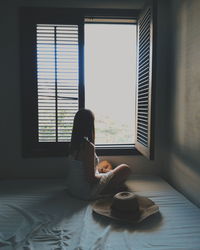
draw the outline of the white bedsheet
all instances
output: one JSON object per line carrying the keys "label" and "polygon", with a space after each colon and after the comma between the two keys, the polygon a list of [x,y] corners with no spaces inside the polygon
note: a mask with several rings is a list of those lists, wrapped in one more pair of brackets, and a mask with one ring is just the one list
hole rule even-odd
{"label": "white bedsheet", "polygon": [[127,182],[131,190],[141,195],[146,195],[159,205],[160,209],[160,214],[154,215],[137,226],[120,225],[106,218],[92,214],[91,203],[78,200],[69,196],[65,190],[64,182],[61,180],[36,180],[0,181],[0,249],[7,250],[13,249],[34,250],[62,250],[66,249],[75,250],[127,250],[125,249],[136,250],[150,249],[153,250],[162,249],[200,250],[200,209],[194,205],[160,178],[156,177],[141,177],[137,176]]}

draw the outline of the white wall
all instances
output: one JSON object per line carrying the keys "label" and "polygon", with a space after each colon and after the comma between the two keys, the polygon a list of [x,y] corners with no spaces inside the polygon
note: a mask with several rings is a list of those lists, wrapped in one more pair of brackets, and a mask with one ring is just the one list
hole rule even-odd
{"label": "white wall", "polygon": [[[23,0],[6,0],[1,2],[0,11],[0,28],[1,32],[0,47],[0,58],[1,64],[0,71],[1,81],[0,79],[1,106],[1,120],[0,125],[1,137],[1,145],[0,178],[27,178],[62,177],[66,170],[66,161],[65,157],[33,158],[26,159],[22,158],[21,146],[21,118],[20,95],[20,60],[19,37],[19,6],[69,7],[112,8],[142,8],[144,1],[138,0],[102,0],[97,1],[89,0],[85,1],[77,0],[70,1],[48,0],[31,0],[27,1]],[[168,57],[167,47],[165,46],[167,37],[167,31],[162,30],[167,28],[165,16],[167,16],[166,10],[167,6],[166,1],[160,0],[158,8],[159,10],[158,21],[158,33],[157,62],[158,66],[157,83],[156,112],[156,121],[155,160],[151,162],[140,156],[127,156],[107,157],[115,164],[119,164],[123,162],[127,163],[131,166],[134,173],[139,174],[159,174],[162,168],[165,164],[165,157],[167,146],[167,139],[165,129],[167,118],[166,114],[167,110],[165,102],[167,101],[167,82],[166,77],[167,73],[166,68]]]}
{"label": "white wall", "polygon": [[166,172],[168,179],[176,188],[182,192],[193,201],[200,206],[200,0],[173,0],[171,8],[171,32],[172,41],[171,66],[171,101],[170,136],[171,140],[170,144],[169,161],[167,165]]}

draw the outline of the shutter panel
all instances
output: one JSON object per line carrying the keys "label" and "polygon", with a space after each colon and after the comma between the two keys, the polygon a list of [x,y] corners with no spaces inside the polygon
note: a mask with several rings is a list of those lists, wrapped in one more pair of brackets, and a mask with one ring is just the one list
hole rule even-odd
{"label": "shutter panel", "polygon": [[152,63],[153,41],[153,25],[152,21],[153,19],[152,12],[152,8],[148,6],[143,12],[138,21],[138,53],[137,76],[137,115],[136,130],[137,128],[136,135],[136,141],[135,148],[139,151],[145,156],[150,159],[154,158],[153,157],[152,140],[152,82]]}
{"label": "shutter panel", "polygon": [[37,82],[38,104],[38,142],[69,142],[71,139],[71,135],[74,116],[78,109],[79,76],[78,43],[78,25],[44,24],[37,24],[37,30],[36,34],[37,44]]}

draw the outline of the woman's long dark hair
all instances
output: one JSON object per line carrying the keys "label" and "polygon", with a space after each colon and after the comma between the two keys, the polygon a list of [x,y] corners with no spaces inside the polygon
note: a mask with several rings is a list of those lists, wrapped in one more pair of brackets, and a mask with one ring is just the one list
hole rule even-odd
{"label": "woman's long dark hair", "polygon": [[89,141],[93,143],[94,145],[95,139],[94,118],[94,116],[92,112],[90,110],[86,109],[80,109],[76,114],[74,118],[73,128],[72,132],[70,148],[70,153],[72,153],[79,150],[80,148],[80,146],[83,141],[84,137],[87,137]]}

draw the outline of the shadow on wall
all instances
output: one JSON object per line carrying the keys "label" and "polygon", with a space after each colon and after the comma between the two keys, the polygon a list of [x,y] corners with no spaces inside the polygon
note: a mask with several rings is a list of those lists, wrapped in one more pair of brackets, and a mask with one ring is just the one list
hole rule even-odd
{"label": "shadow on wall", "polygon": [[171,184],[196,204],[200,207],[200,196],[199,192],[200,188],[200,105],[199,99],[200,87],[199,83],[200,75],[199,67],[200,61],[200,53],[199,49],[200,37],[199,29],[200,19],[200,4],[199,0],[188,1],[186,0],[173,0],[171,3],[171,53],[171,77],[170,90],[171,94],[170,109],[170,127],[169,131],[171,148],[169,154],[169,161],[167,162],[166,177]]}
{"label": "shadow on wall", "polygon": [[170,156],[169,163],[169,171],[168,173],[173,185],[180,191],[188,198],[198,206],[200,207],[200,192],[199,194],[200,186],[200,163],[192,157],[190,153],[187,149],[181,150],[180,147],[175,147],[173,151]]}

